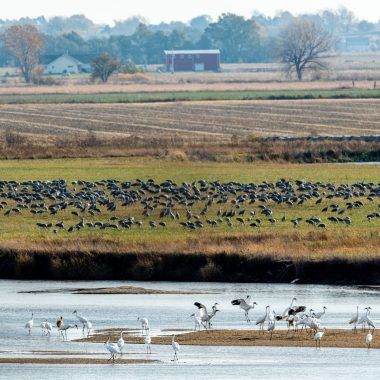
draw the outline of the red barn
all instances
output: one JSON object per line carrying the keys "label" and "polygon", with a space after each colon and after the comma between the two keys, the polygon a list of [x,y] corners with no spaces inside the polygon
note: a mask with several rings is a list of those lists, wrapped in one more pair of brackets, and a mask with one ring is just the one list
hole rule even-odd
{"label": "red barn", "polygon": [[220,50],[217,49],[213,50],[164,50],[164,62],[166,71],[170,72],[183,71],[219,71],[220,67]]}

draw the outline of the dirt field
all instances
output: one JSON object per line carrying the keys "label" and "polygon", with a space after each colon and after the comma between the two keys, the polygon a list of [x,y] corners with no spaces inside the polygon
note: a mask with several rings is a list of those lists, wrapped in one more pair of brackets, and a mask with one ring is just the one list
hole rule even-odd
{"label": "dirt field", "polygon": [[131,135],[168,136],[178,135],[182,137],[188,136],[193,138],[212,137],[223,139],[229,138],[233,135],[246,136],[274,136],[345,135],[371,135],[380,133],[380,100],[370,99],[366,100],[307,100],[247,101],[187,102],[136,104],[75,104],[39,105],[35,104],[19,105],[0,105],[0,130],[10,128],[14,131],[39,135],[64,136],[86,134],[90,131],[109,136],[127,136]]}

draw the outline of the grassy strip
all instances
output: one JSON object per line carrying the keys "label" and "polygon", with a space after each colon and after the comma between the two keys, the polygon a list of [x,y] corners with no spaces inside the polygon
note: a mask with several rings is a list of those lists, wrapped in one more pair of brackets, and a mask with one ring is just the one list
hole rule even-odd
{"label": "grassy strip", "polygon": [[368,98],[380,98],[380,90],[354,89],[340,89],[338,90],[308,90],[264,91],[230,91],[214,92],[210,91],[190,92],[176,92],[132,93],[72,94],[28,94],[0,95],[0,104],[47,103],[133,103],[156,102],[194,101],[215,100],[270,100],[313,99],[345,99]]}

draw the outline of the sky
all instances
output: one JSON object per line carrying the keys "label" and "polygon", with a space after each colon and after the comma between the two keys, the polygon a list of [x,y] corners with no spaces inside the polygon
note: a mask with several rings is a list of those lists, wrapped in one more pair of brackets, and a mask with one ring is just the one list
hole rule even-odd
{"label": "sky", "polygon": [[134,15],[141,15],[151,23],[158,23],[162,21],[170,21],[174,20],[187,21],[193,17],[203,14],[211,15],[215,20],[220,14],[229,12],[249,17],[254,10],[269,16],[275,15],[276,11],[287,10],[296,15],[302,13],[312,13],[325,9],[336,9],[341,5],[354,12],[359,19],[365,19],[376,23],[380,18],[380,0],[264,0],[164,0],[109,0],[105,1],[89,0],[66,0],[62,1],[42,0],[15,0],[6,2],[6,6],[2,7],[0,14],[0,19],[17,19],[28,16],[33,18],[42,15],[46,17],[59,16],[69,16],[75,14],[83,14],[97,23],[113,24],[113,20],[122,20]]}

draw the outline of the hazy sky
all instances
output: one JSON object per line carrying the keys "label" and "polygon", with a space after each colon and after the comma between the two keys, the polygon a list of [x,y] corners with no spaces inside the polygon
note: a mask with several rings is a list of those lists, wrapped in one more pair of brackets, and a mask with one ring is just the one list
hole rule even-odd
{"label": "hazy sky", "polygon": [[68,16],[75,14],[83,14],[98,23],[110,23],[114,20],[121,20],[133,15],[142,15],[154,24],[161,21],[179,20],[186,21],[199,14],[208,14],[215,18],[223,12],[231,12],[249,17],[255,9],[267,15],[274,15],[277,10],[288,10],[294,14],[318,11],[322,9],[335,9],[340,6],[344,6],[353,11],[358,18],[377,22],[380,18],[380,0],[374,0],[267,0],[263,1],[255,0],[148,0],[65,0],[61,1],[45,0],[15,0],[6,2],[6,6],[1,7],[0,18],[14,19],[27,16],[34,17],[42,15],[49,17],[57,15]]}

